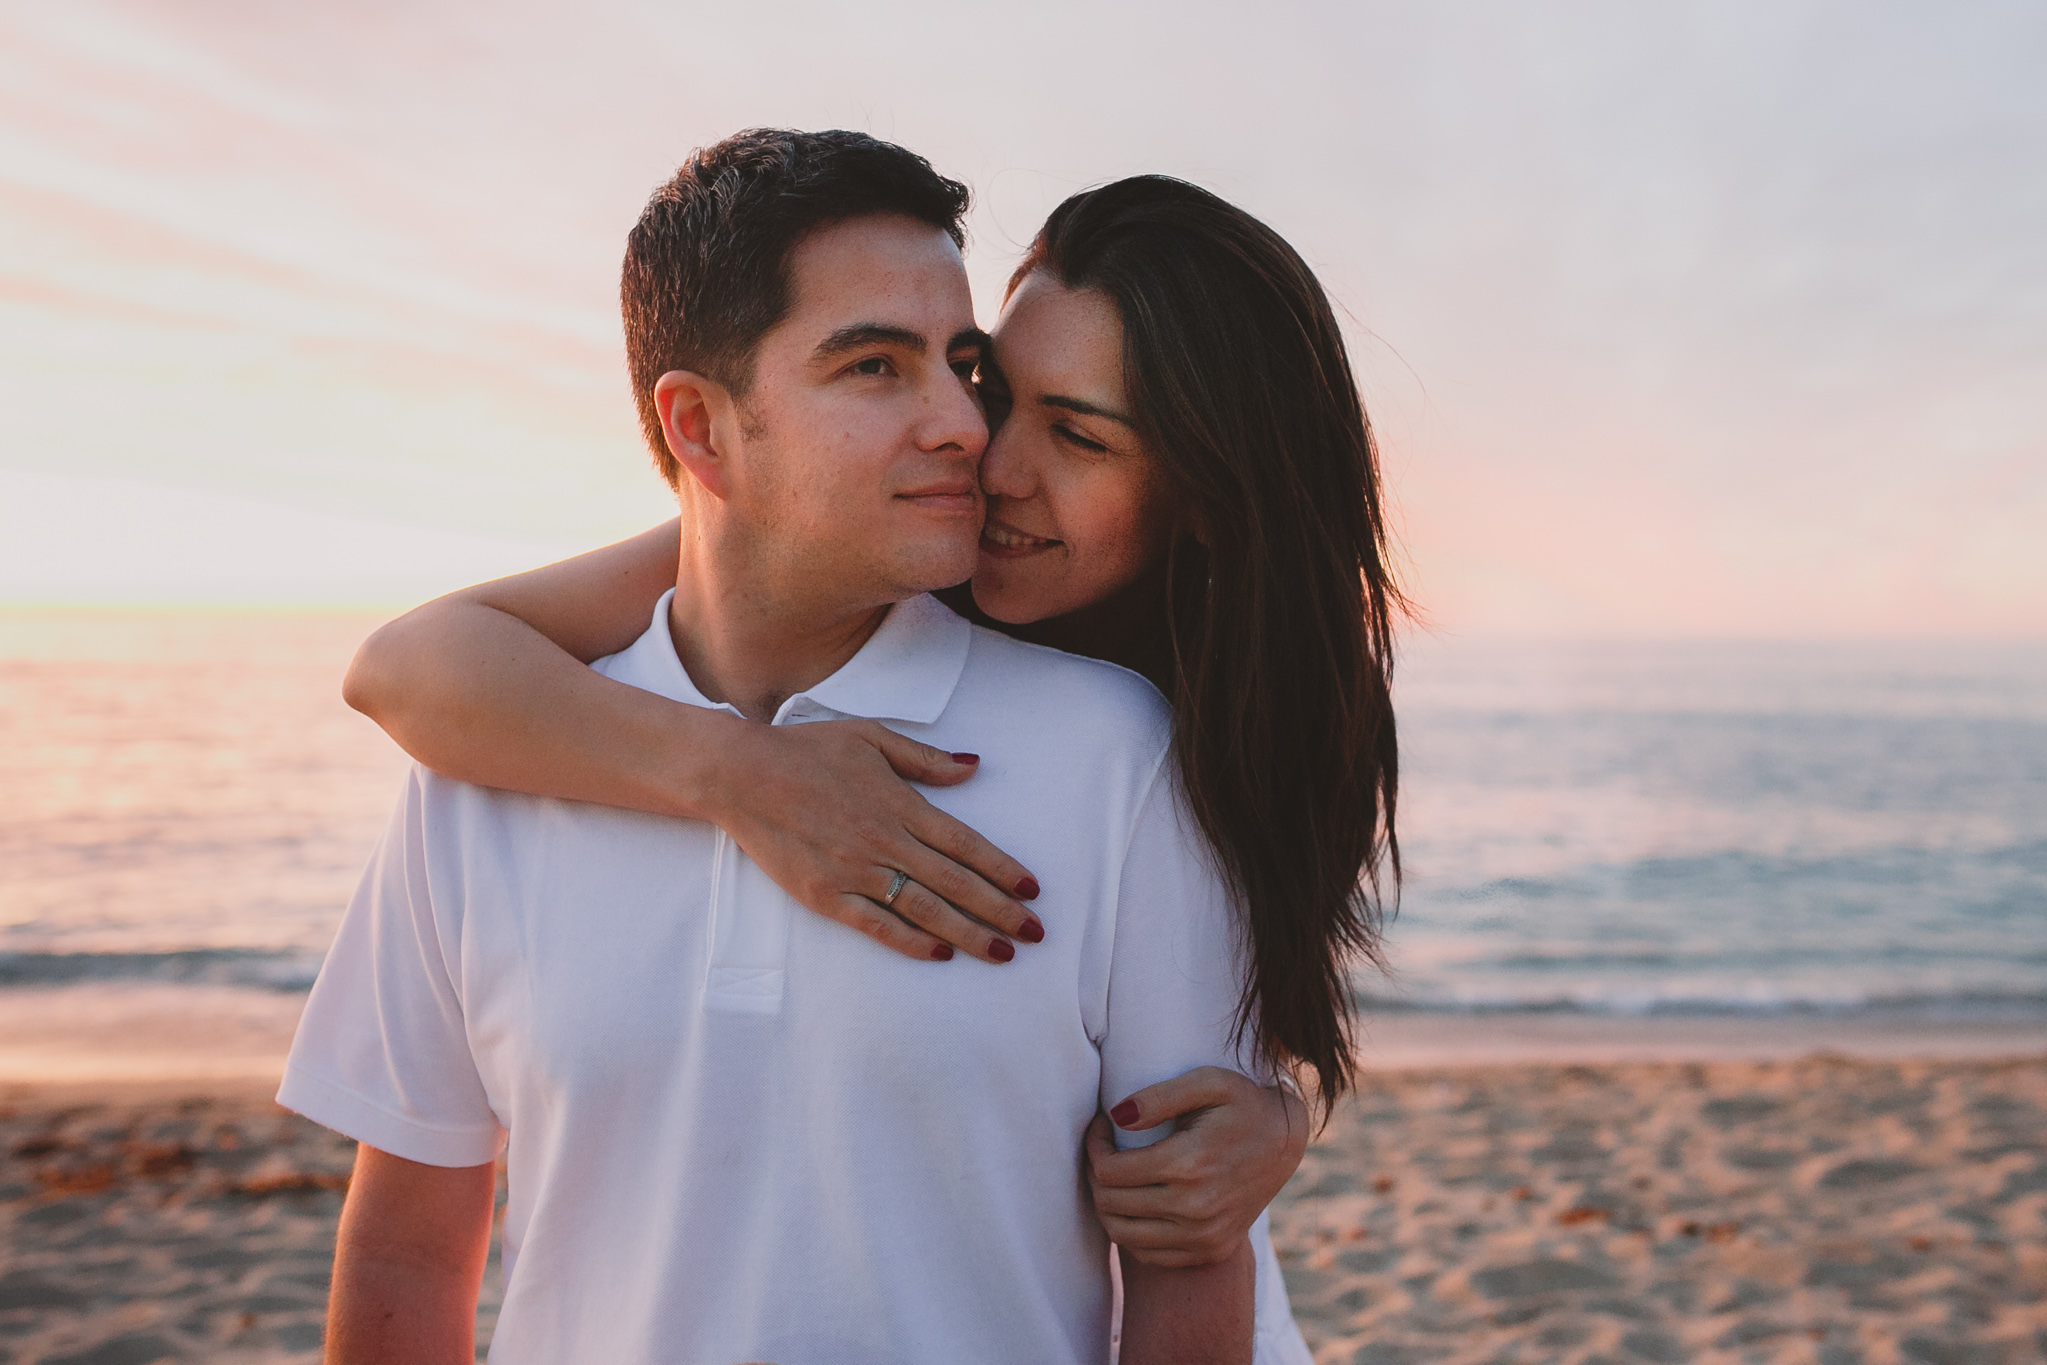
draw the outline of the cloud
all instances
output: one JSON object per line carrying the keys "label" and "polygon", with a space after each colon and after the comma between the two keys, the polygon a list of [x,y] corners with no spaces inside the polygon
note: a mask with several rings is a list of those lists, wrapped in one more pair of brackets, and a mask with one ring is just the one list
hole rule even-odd
{"label": "cloud", "polygon": [[0,603],[380,607],[407,605],[483,579],[520,571],[574,552],[574,546],[422,528],[120,479],[60,476],[0,470]]}
{"label": "cloud", "polygon": [[1014,13],[920,4],[705,9],[653,4],[280,7],[183,0],[0,10],[0,468],[140,481],[475,536],[593,544],[667,515],[631,423],[612,300],[619,243],[646,192],[690,147],[750,123],[864,127],[914,146],[979,189],[970,267],[984,308],[1043,213],[1074,188],[1143,169],[1182,174],[1241,202],[1293,239],[1346,310],[1400,509],[1416,592],[1446,629],[1590,634],[2047,633],[2047,414],[2036,377],[2047,370],[2046,14],[2027,4],[1650,7],[1610,3],[1423,5],[1045,5]]}

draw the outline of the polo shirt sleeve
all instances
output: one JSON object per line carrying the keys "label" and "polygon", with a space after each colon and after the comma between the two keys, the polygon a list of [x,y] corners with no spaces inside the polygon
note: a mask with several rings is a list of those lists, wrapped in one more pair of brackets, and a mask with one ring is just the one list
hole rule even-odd
{"label": "polo shirt sleeve", "polygon": [[[1221,1066],[1255,1076],[1260,1073],[1231,1038],[1243,975],[1241,937],[1232,905],[1206,839],[1186,806],[1175,767],[1169,757],[1162,765],[1139,812],[1121,874],[1109,980],[1105,1034],[1101,1040],[1101,1106],[1106,1110],[1137,1090],[1205,1065]],[[1170,1134],[1171,1124],[1137,1132],[1114,1131],[1119,1147],[1145,1146]]]}
{"label": "polo shirt sleeve", "polygon": [[472,1057],[453,960],[459,962],[459,920],[437,913],[428,871],[429,778],[415,766],[397,809],[372,858],[313,987],[293,1044],[277,1103],[372,1147],[420,1163],[445,1167],[473,1166],[494,1160],[505,1140]]}

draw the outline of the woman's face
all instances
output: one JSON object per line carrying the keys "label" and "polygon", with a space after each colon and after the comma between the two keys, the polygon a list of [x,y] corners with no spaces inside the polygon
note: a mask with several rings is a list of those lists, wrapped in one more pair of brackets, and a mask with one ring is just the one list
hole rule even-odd
{"label": "woman's face", "polygon": [[1009,298],[993,334],[997,372],[991,383],[991,418],[1000,420],[980,467],[988,511],[972,586],[975,602],[989,616],[1012,625],[1035,622],[1094,605],[1133,583],[1161,558],[1175,529],[1175,502],[1156,459],[1136,435],[1123,380],[1121,323],[1114,303],[1102,292],[1069,289],[1044,270],[1029,275]]}

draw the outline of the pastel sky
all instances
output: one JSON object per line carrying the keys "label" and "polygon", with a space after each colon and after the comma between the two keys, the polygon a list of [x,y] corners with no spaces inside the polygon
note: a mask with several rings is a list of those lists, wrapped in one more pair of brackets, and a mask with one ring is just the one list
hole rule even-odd
{"label": "pastel sky", "polygon": [[1077,188],[1140,170],[1184,175],[1244,204],[1294,241],[1345,310],[1385,457],[1411,589],[1443,632],[1592,636],[2047,635],[2047,8],[2034,3],[1597,3],[830,5],[352,3],[290,6],[244,0],[0,2],[0,602],[400,603],[641,529],[669,513],[633,425],[613,300],[620,244],[648,191],[693,147],[748,124],[861,127],[913,147],[978,190],[969,262],[986,319],[1013,258],[1050,207]]}

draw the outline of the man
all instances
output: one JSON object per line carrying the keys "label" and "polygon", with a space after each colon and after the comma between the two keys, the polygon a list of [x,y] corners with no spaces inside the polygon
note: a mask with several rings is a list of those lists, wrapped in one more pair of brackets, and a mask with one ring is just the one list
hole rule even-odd
{"label": "man", "polygon": [[[629,357],[644,427],[683,510],[679,580],[638,644],[596,666],[631,685],[775,724],[862,715],[944,748],[972,733],[984,757],[979,780],[933,797],[1072,890],[1042,901],[1046,942],[1009,967],[962,960],[935,979],[875,942],[795,907],[716,827],[471,787],[416,769],[310,999],[279,1101],[364,1143],[337,1241],[329,1361],[466,1361],[492,1208],[492,1163],[509,1135],[504,1300],[492,1360],[813,1364],[1102,1361],[1108,1346],[1108,1254],[1076,1169],[1082,1133],[1102,1100],[1205,1064],[1236,1065],[1228,1034],[1237,986],[1228,903],[1176,798],[1161,701],[1131,674],[978,631],[921,594],[969,576],[982,517],[975,471],[988,433],[967,381],[981,350],[959,252],[966,191],[908,152],[857,134],[755,132],[704,149],[657,193],[629,240],[623,291]],[[1178,1271],[1127,1266],[1124,1361],[1248,1361],[1253,1277],[1248,1249],[1223,1265]],[[873,898],[886,905],[905,891],[901,876],[877,867]]]}

